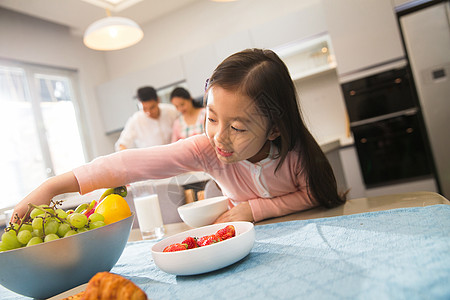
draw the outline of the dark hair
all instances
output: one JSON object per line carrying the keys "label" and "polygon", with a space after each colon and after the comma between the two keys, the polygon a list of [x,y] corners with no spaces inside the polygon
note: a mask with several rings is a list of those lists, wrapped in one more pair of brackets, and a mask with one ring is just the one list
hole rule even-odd
{"label": "dark hair", "polygon": [[203,107],[203,106],[202,102],[199,102],[193,99],[188,91],[184,88],[180,87],[177,87],[171,92],[170,96],[170,100],[171,102],[174,97],[184,98],[183,99],[191,101],[194,107],[198,108]]}
{"label": "dark hair", "polygon": [[143,102],[153,100],[157,100],[158,98],[156,90],[153,87],[149,86],[144,86],[146,87],[142,87],[137,90],[137,96],[136,96],[139,100]]}
{"label": "dark hair", "polygon": [[215,69],[208,83],[207,89],[216,86],[229,90],[237,91],[254,100],[260,112],[266,116],[270,123],[270,128],[275,127],[279,130],[280,136],[273,141],[278,148],[280,160],[276,170],[281,166],[290,150],[299,152],[299,158],[306,181],[309,195],[326,207],[332,207],[345,203],[346,193],[339,195],[337,191],[337,183],[332,168],[323,152],[303,122],[297,102],[296,89],[285,64],[273,51],[258,49],[248,49],[229,56]]}

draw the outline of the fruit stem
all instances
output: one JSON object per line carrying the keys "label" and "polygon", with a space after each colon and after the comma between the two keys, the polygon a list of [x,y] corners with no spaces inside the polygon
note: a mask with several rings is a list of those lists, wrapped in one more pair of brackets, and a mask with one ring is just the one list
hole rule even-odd
{"label": "fruit stem", "polygon": [[[31,203],[28,204],[29,208],[30,211],[30,208],[36,208],[42,211],[46,214],[50,215],[51,217],[55,217],[57,219],[62,223],[68,223],[70,226],[70,223],[66,220],[59,217],[56,213],[45,210],[46,207],[42,207],[35,205]],[[51,208],[49,205],[48,208]]]}
{"label": "fruit stem", "polygon": [[9,227],[5,228],[5,232],[10,230],[14,230],[16,232],[16,236],[17,235],[20,229],[24,223],[26,218],[28,218],[29,215],[31,211],[31,209],[32,208],[28,207],[26,214],[20,219],[17,212],[16,214],[15,212],[14,218],[12,219],[17,220],[15,219],[20,220],[19,223],[19,225],[17,229],[14,228],[14,226],[13,222],[9,222]]}

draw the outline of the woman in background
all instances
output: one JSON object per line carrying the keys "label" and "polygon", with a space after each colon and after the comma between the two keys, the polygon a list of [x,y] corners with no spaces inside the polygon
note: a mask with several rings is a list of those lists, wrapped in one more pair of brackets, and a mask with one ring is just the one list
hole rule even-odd
{"label": "woman in background", "polygon": [[203,133],[204,129],[205,115],[206,115],[205,110],[202,106],[194,101],[191,96],[189,92],[185,89],[181,87],[176,87],[172,92],[170,98],[172,103],[181,114],[175,121],[173,127],[172,137],[171,141],[174,142],[194,135]]}

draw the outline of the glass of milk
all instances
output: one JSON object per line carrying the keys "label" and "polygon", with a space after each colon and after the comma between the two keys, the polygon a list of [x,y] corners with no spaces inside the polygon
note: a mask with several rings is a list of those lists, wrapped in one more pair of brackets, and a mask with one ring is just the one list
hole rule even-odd
{"label": "glass of milk", "polygon": [[[137,193],[137,195],[133,195],[134,202],[136,214],[138,219],[139,227],[141,234],[143,239],[156,239],[161,238],[164,234],[164,229],[162,217],[159,202],[158,195],[155,193]],[[154,187],[152,190],[155,191]]]}

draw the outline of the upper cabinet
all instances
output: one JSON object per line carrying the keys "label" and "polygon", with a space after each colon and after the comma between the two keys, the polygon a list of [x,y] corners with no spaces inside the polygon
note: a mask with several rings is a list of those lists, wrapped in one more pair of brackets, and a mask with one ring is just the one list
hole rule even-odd
{"label": "upper cabinet", "polygon": [[324,11],[328,29],[333,45],[336,57],[338,74],[342,76],[402,58],[405,54],[402,46],[400,34],[396,19],[395,13],[390,0],[323,0]]}
{"label": "upper cabinet", "polygon": [[314,75],[318,75],[336,69],[336,63],[330,39],[328,34],[321,34],[316,36],[303,40],[285,45],[283,47],[275,48],[274,50],[285,63],[289,70],[291,77],[294,81],[307,78]]}
{"label": "upper cabinet", "polygon": [[205,89],[205,82],[212,74],[215,69],[225,58],[234,53],[253,46],[251,40],[250,36],[248,31],[241,31],[229,36],[224,37],[218,40],[213,43],[182,55],[182,60],[184,72],[188,87],[192,96],[196,98],[203,96]]}

